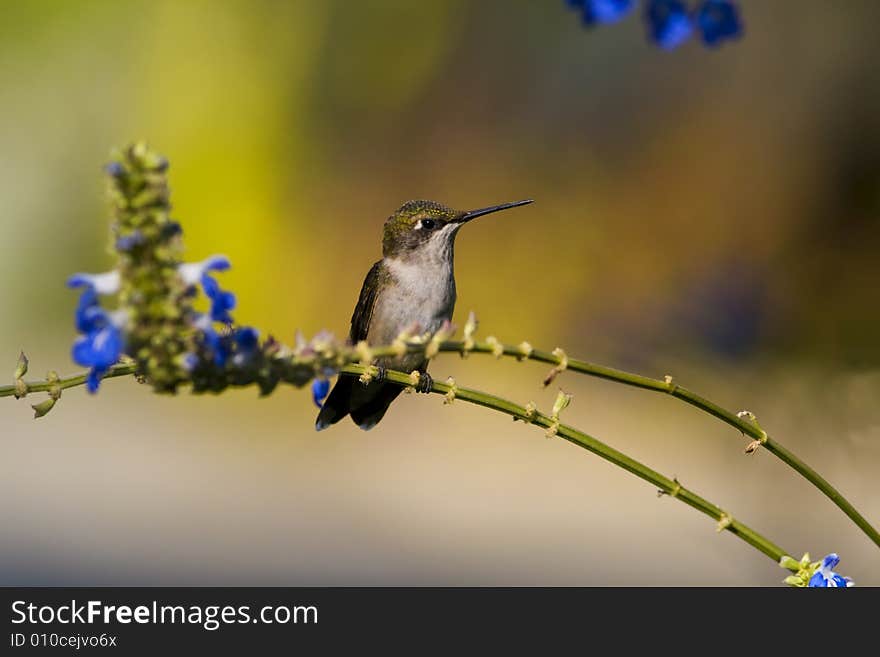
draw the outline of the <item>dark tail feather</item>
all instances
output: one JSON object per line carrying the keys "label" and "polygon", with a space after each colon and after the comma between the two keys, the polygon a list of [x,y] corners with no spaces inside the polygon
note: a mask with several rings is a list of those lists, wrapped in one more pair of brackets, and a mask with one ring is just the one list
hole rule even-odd
{"label": "dark tail feather", "polygon": [[350,413],[350,408],[353,385],[357,382],[357,378],[348,376],[340,376],[331,392],[325,401],[317,417],[315,427],[318,432],[326,428],[342,419]]}
{"label": "dark tail feather", "polygon": [[352,419],[362,430],[368,430],[374,427],[383,417],[390,405],[402,391],[402,387],[392,384],[374,384],[380,386],[377,390],[372,391],[367,401],[350,410]]}

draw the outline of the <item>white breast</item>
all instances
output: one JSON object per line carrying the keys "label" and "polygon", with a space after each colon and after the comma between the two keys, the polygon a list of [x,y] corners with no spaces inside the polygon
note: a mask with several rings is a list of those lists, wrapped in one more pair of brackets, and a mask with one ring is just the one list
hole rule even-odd
{"label": "white breast", "polygon": [[415,263],[389,258],[385,262],[392,279],[380,295],[375,307],[368,339],[371,344],[389,344],[402,331],[411,327],[414,322],[418,323],[423,331],[433,332],[438,329],[444,320],[451,319],[456,296],[452,265],[448,260],[426,263]]}

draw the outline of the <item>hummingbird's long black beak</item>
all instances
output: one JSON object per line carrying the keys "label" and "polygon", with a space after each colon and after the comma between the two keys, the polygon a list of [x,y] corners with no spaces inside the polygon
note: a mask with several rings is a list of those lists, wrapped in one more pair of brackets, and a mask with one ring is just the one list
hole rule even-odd
{"label": "hummingbird's long black beak", "polygon": [[480,216],[532,203],[534,199],[523,200],[502,204],[480,209],[468,211],[461,215],[457,220],[458,223],[464,223]]}

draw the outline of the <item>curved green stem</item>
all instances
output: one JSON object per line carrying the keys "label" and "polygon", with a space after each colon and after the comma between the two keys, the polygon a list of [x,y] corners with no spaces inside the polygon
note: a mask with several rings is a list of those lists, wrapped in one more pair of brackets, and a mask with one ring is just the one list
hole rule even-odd
{"label": "curved green stem", "polygon": [[[710,414],[754,439],[754,446],[762,446],[810,482],[848,516],[879,548],[880,534],[868,521],[840,492],[818,473],[778,442],[774,440],[753,420],[743,418],[675,383],[672,379],[660,380],[570,358],[559,353],[550,353],[521,345],[507,345],[491,340],[473,342],[457,341],[444,341],[435,345],[437,352],[478,353],[514,357],[520,360],[528,359],[553,365],[557,374],[565,369],[623,384],[666,394],[677,398]],[[84,384],[86,377],[84,373],[53,382],[46,381],[0,386],[0,397],[51,390],[54,385],[62,389]],[[401,348],[410,352],[424,352],[429,344],[412,342],[403,345],[393,345],[370,348],[370,354],[375,357],[400,355]],[[337,358],[337,364],[344,364],[359,360],[361,356],[357,350],[349,348],[330,359]],[[133,374],[136,368],[133,364],[116,365],[104,378],[109,378]]]}
{"label": "curved green stem", "polygon": [[[670,479],[591,436],[568,425],[559,423],[557,418],[524,407],[499,397],[453,384],[433,381],[430,392],[441,394],[498,411],[525,422],[543,427],[571,442],[626,470],[657,487],[659,491],[677,499],[717,521],[719,530],[727,530],[778,563],[789,554],[770,540],[736,519],[716,505],[683,486],[675,479]],[[87,375],[83,373],[51,382],[45,381],[24,384],[27,393],[47,391],[53,386],[63,389],[83,385]],[[389,370],[385,372],[387,381],[403,387],[411,387],[413,383],[410,374]],[[120,364],[112,368],[104,378],[111,378],[135,374],[135,364]],[[374,368],[359,364],[348,364],[339,369],[341,375],[359,376]],[[0,386],[0,397],[13,395],[22,391],[14,385]]]}
{"label": "curved green stem", "polygon": [[[769,452],[784,462],[817,488],[851,519],[876,545],[880,548],[880,532],[829,482],[811,467],[778,442],[770,437],[757,425],[683,387],[677,385],[671,380],[660,380],[575,359],[566,358],[567,364],[565,369],[627,385],[668,394],[710,414],[754,439]],[[527,359],[559,366],[563,359],[559,356],[540,350],[525,350],[518,346],[478,341],[465,350],[465,343],[461,341],[447,341],[439,344],[439,351],[446,352],[496,354],[523,359]]]}
{"label": "curved green stem", "polygon": [[[446,395],[450,395],[450,389],[454,399],[468,402],[501,412],[522,421],[555,430],[556,434],[576,445],[585,449],[647,481],[664,493],[679,500],[716,520],[719,530],[727,530],[778,563],[787,553],[777,545],[712,503],[681,485],[677,480],[669,478],[591,436],[568,425],[559,423],[558,419],[536,411],[531,412],[524,407],[499,397],[453,384],[433,381],[430,392]],[[388,370],[385,380],[403,387],[414,385],[409,374]],[[340,369],[342,375],[360,376],[367,371],[367,367],[357,364],[349,364]]]}

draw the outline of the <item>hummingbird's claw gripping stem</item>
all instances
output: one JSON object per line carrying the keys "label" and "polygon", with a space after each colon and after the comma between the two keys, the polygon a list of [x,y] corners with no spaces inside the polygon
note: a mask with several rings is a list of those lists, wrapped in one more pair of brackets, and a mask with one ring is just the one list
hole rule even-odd
{"label": "hummingbird's claw gripping stem", "polygon": [[377,373],[373,380],[378,383],[385,381],[387,374],[387,368],[383,365],[380,364],[376,366],[377,370]]}
{"label": "hummingbird's claw gripping stem", "polygon": [[421,372],[420,378],[416,388],[417,392],[423,393],[427,394],[430,393],[433,387],[433,380],[431,376],[426,372]]}

